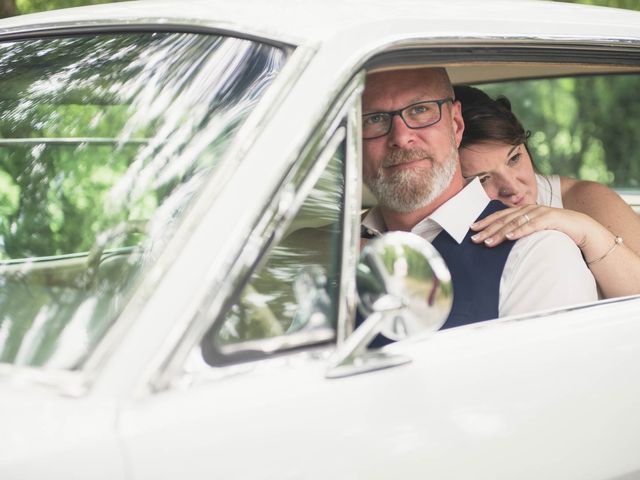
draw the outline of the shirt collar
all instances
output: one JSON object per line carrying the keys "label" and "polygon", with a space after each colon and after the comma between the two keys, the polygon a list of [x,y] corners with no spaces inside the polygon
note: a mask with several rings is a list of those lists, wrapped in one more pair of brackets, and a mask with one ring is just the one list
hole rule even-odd
{"label": "shirt collar", "polygon": [[459,192],[453,197],[442,205],[428,217],[440,225],[459,244],[462,242],[470,227],[486,207],[490,200],[486,194],[477,176]]}
{"label": "shirt collar", "polygon": [[[471,226],[486,207],[490,200],[486,194],[477,176],[459,192],[441,206],[428,217],[424,219],[413,228],[412,232],[419,234],[423,231],[433,230],[433,222],[435,222],[460,244]],[[379,209],[374,206],[368,213],[362,223],[367,228],[376,233],[385,232],[387,229]]]}

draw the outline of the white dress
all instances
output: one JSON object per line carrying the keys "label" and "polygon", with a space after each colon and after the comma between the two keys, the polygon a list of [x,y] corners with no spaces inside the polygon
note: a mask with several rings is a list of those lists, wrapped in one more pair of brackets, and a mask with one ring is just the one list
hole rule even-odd
{"label": "white dress", "polygon": [[563,204],[561,194],[560,176],[556,175],[551,175],[547,176],[536,173],[537,191],[537,203],[540,205],[549,206],[559,208],[563,208]]}

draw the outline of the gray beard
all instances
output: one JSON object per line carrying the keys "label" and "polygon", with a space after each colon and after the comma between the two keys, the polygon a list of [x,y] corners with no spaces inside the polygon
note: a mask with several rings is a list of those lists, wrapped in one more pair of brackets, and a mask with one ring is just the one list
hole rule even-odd
{"label": "gray beard", "polygon": [[[448,157],[443,163],[435,163],[424,150],[417,149],[409,150],[397,150],[384,160],[375,177],[365,178],[364,182],[378,201],[379,205],[400,213],[408,213],[425,207],[442,194],[452,181],[457,165],[457,151],[454,145]],[[384,172],[383,167],[405,163],[420,158],[429,158],[432,163],[431,168],[424,168],[406,169],[390,174]]]}

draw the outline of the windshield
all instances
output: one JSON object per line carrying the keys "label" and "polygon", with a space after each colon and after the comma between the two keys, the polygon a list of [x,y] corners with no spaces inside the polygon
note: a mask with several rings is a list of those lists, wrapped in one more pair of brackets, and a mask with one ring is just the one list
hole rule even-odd
{"label": "windshield", "polygon": [[131,33],[32,39],[0,43],[0,362],[68,369],[77,368],[117,318],[140,279],[179,224],[182,214],[205,182],[212,175],[238,130],[285,62],[285,52],[274,47],[239,38],[181,33]]}

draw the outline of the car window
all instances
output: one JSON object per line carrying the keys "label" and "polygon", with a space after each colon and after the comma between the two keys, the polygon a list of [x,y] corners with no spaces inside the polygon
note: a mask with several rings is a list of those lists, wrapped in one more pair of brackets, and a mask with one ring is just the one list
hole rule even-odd
{"label": "car window", "polygon": [[203,354],[210,363],[223,362],[226,355],[254,350],[265,350],[262,340],[279,337],[278,349],[294,344],[299,345],[322,338],[326,340],[334,338],[338,309],[338,298],[340,281],[344,192],[345,141],[341,140],[337,147],[330,147],[330,160],[301,204],[281,238],[266,254],[233,304],[228,310],[220,326],[215,328],[205,337],[202,347]]}
{"label": "car window", "polygon": [[20,40],[0,44],[0,318],[0,362],[60,368],[77,368],[114,322],[148,267],[154,264],[192,200],[218,168],[239,129],[284,64],[286,53],[275,47],[248,40],[222,36],[185,33],[114,33]]}

